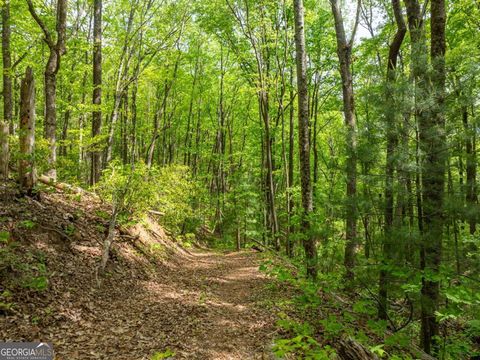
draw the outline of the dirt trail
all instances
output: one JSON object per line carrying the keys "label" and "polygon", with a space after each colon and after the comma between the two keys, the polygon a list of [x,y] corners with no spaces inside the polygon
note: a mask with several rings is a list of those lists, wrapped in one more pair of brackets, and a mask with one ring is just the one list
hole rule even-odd
{"label": "dirt trail", "polygon": [[[176,359],[272,359],[270,350],[274,333],[274,311],[267,306],[269,293],[265,286],[270,280],[257,270],[260,260],[257,254],[249,251],[223,254],[203,251],[194,251],[179,264],[152,270],[157,274],[143,278],[137,274],[138,279],[132,279],[131,274],[119,274],[114,271],[111,277],[106,280],[101,290],[91,289],[82,294],[77,290],[64,288],[69,281],[57,281],[52,277],[53,292],[58,296],[55,300],[45,299],[45,306],[53,314],[50,321],[42,321],[37,327],[25,319],[7,318],[6,331],[12,339],[29,341],[33,339],[52,342],[56,350],[58,359],[108,359],[123,360],[150,359],[155,352],[173,351]],[[65,267],[63,276],[72,276],[69,282],[76,282],[75,278],[85,276],[75,271],[72,263],[72,268]],[[38,298],[31,303],[40,306]]]}
{"label": "dirt trail", "polygon": [[[0,307],[0,341],[40,341],[53,343],[58,360],[150,360],[153,354],[172,350],[175,359],[271,359],[271,346],[275,333],[275,303],[280,295],[267,286],[272,280],[257,270],[261,261],[258,253],[251,251],[223,253],[200,250],[186,251],[154,221],[134,227],[135,237],[116,237],[102,287],[96,287],[96,270],[101,254],[105,227],[109,224],[99,213],[108,213],[109,207],[84,193],[81,198],[58,191],[42,192],[36,200],[28,198],[17,200],[14,182],[0,184],[0,231],[7,232],[14,247],[7,249],[5,244],[0,244],[12,260],[12,265],[0,271],[0,301],[4,289],[12,289],[8,302],[13,304],[12,310],[5,312]],[[48,286],[39,292],[23,286],[21,279],[26,275],[30,278],[40,275],[48,276]]]}

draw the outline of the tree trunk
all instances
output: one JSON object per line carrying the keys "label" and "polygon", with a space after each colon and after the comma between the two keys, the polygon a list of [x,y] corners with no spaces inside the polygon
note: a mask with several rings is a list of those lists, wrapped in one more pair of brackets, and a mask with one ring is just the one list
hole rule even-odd
{"label": "tree trunk", "polygon": [[[102,119],[101,103],[102,91],[102,14],[102,0],[94,0],[94,13],[93,36],[94,45],[93,54],[93,94],[92,103],[94,107],[92,114],[92,138],[98,137],[101,133]],[[90,185],[94,185],[99,181],[101,173],[101,151],[98,150],[99,144],[94,140],[95,147],[91,154],[91,162]]]}
{"label": "tree trunk", "polygon": [[99,268],[99,274],[102,275],[104,274],[109,257],[110,248],[115,236],[116,231],[115,230],[117,222],[118,211],[118,207],[116,203],[113,204],[111,219],[110,217],[108,232],[104,242],[101,262]]}
{"label": "tree trunk", "polygon": [[64,115],[64,119],[61,136],[61,143],[59,151],[59,155],[62,156],[67,156],[67,144],[66,144],[68,136],[68,130],[70,121],[71,113],[70,106],[72,102],[73,92],[72,90],[68,90],[66,109]]}
{"label": "tree trunk", "polygon": [[12,120],[12,112],[13,108],[12,103],[12,90],[11,65],[10,42],[11,29],[10,28],[10,5],[9,0],[5,0],[2,9],[2,47],[3,69],[3,118],[0,122],[0,178],[8,178],[9,170],[9,130]]}
{"label": "tree trunk", "polygon": [[194,74],[192,84],[187,121],[187,127],[185,135],[184,146],[184,162],[183,160],[184,165],[189,166],[191,165],[191,145],[192,133],[191,126],[193,114],[193,107],[195,96],[195,90],[198,76],[200,55],[197,55],[197,57],[194,70]]}
{"label": "tree trunk", "polygon": [[476,171],[477,169],[475,147],[475,128],[468,123],[468,111],[465,106],[462,110],[462,120],[465,132],[466,169],[466,192],[465,196],[467,205],[467,219],[469,226],[469,234],[474,235],[476,231],[476,226],[477,216],[475,208],[477,201]]}
{"label": "tree trunk", "polygon": [[294,247],[293,238],[295,230],[293,222],[293,213],[294,203],[293,196],[294,174],[294,108],[293,104],[295,95],[293,89],[293,67],[291,68],[290,85],[291,86],[290,93],[290,103],[289,126],[289,143],[288,166],[288,190],[287,203],[289,219],[289,226],[287,244],[287,254],[289,257],[293,257],[294,251]]}
{"label": "tree trunk", "polygon": [[26,71],[25,77],[22,81],[21,86],[20,111],[20,126],[19,139],[20,149],[19,172],[19,180],[22,192],[30,195],[32,192],[35,185],[36,179],[35,167],[33,155],[35,139],[35,84],[32,70],[29,66]]}
{"label": "tree trunk", "polygon": [[136,7],[134,3],[133,3],[130,9],[127,24],[125,38],[120,59],[119,66],[117,70],[114,94],[114,102],[109,125],[105,156],[103,163],[104,168],[109,164],[112,159],[113,153],[113,145],[115,129],[118,119],[124,91],[126,86],[124,83],[128,69],[128,59],[126,59],[129,48],[129,39],[133,24]]}
{"label": "tree trunk", "polygon": [[305,251],[307,274],[311,278],[315,279],[317,275],[317,257],[316,240],[311,228],[310,224],[313,211],[313,195],[311,179],[310,160],[309,116],[308,95],[307,60],[305,45],[304,22],[304,13],[303,0],[294,0],[295,28],[296,58],[298,97],[298,121],[299,143],[301,187],[303,212],[302,217],[302,230],[304,238],[303,243]]}
{"label": "tree trunk", "polygon": [[422,325],[421,331],[423,347],[426,353],[430,354],[435,353],[439,350],[439,344],[436,338],[439,334],[439,326],[436,314],[439,303],[439,282],[438,278],[441,260],[443,228],[443,206],[447,145],[446,145],[444,104],[445,100],[445,4],[444,0],[436,0],[431,2],[431,61],[432,65],[431,92],[433,103],[430,116],[420,116],[420,146],[425,155],[423,167],[423,192],[424,232],[422,238],[423,268],[431,275],[422,279],[421,313]]}
{"label": "tree trunk", "polygon": [[49,141],[50,151],[48,158],[48,169],[46,174],[54,180],[56,180],[56,160],[57,156],[56,135],[57,122],[56,113],[56,96],[57,74],[60,68],[61,57],[65,52],[67,12],[67,0],[58,0],[56,11],[56,32],[57,38],[55,43],[53,40],[52,35],[38,15],[31,0],[27,0],[29,11],[36,22],[44,33],[44,40],[48,46],[50,51],[49,57],[45,68],[44,77],[45,110],[44,115],[44,138]]}
{"label": "tree trunk", "polygon": [[346,241],[344,261],[346,272],[346,279],[351,283],[354,278],[354,273],[355,259],[358,245],[357,242],[357,215],[356,210],[357,166],[357,130],[354,99],[354,94],[351,70],[351,57],[353,42],[355,31],[358,21],[358,15],[351,39],[347,42],[341,9],[337,0],[330,0],[334,17],[337,45],[337,53],[340,64],[340,72],[342,80],[343,102],[343,108],[347,130],[347,136],[346,140],[347,148],[346,173]]}
{"label": "tree trunk", "polygon": [[378,314],[380,319],[385,320],[388,318],[388,289],[390,280],[389,278],[390,272],[387,268],[392,258],[393,242],[393,236],[392,232],[393,228],[394,206],[394,170],[396,166],[395,155],[398,139],[397,130],[398,122],[397,117],[402,114],[397,103],[395,91],[396,73],[398,55],[406,33],[406,25],[403,18],[400,0],[392,0],[392,5],[397,26],[397,31],[390,46],[388,60],[385,99],[386,134],[387,140],[386,158],[385,191],[385,237],[383,245],[383,262],[379,277],[379,303]]}
{"label": "tree trunk", "polygon": [[56,134],[57,125],[56,112],[56,89],[57,79],[56,75],[57,73],[58,53],[53,49],[50,53],[49,59],[48,59],[44,76],[45,86],[44,84],[45,100],[44,138],[48,140],[50,151],[48,159],[48,169],[46,173],[48,176],[55,180],[56,178],[56,172],[55,165],[57,157]]}

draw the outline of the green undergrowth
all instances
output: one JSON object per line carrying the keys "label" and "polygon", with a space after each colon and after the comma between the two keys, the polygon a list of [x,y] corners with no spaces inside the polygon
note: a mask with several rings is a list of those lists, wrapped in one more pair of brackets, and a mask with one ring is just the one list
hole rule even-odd
{"label": "green undergrowth", "polygon": [[[316,281],[312,281],[306,278],[300,262],[296,262],[289,259],[266,255],[259,269],[276,280],[268,286],[287,289],[294,294],[287,300],[277,303],[277,323],[279,335],[275,342],[273,350],[278,357],[309,359],[336,359],[338,339],[349,338],[360,344],[381,359],[404,360],[420,358],[419,348],[412,339],[416,339],[420,330],[419,311],[413,297],[419,291],[418,277],[414,277],[399,287],[401,292],[392,304],[388,322],[377,318],[376,282],[363,283],[355,287],[355,293],[345,292],[342,271],[320,272]],[[446,360],[469,359],[473,355],[478,355],[478,342],[480,338],[480,320],[474,316],[480,305],[480,293],[464,290],[468,287],[456,283],[456,286],[444,287],[442,295],[448,304],[441,313],[437,313],[442,329],[438,359]]]}
{"label": "green undergrowth", "polygon": [[[22,289],[26,289],[35,292],[41,292],[47,289],[49,284],[49,274],[47,268],[45,254],[40,250],[26,250],[20,247],[19,243],[11,239],[10,232],[2,230],[0,233],[0,313],[7,313],[13,310],[15,306],[13,300],[15,292]],[[30,228],[34,226],[34,222],[29,222],[23,221],[18,226],[26,226]]]}

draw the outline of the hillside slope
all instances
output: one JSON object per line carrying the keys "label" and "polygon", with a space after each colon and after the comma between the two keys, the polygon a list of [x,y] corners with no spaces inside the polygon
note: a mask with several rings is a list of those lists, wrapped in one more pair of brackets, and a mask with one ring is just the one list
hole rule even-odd
{"label": "hillside slope", "polygon": [[113,246],[107,272],[101,286],[97,287],[96,270],[101,254],[101,246],[108,219],[108,207],[90,194],[69,194],[50,187],[39,193],[37,198],[17,198],[14,183],[2,183],[0,191],[0,230],[2,235],[0,247],[0,338],[7,341],[40,341],[53,343],[58,359],[149,359],[156,353],[175,353],[175,358],[202,359],[252,359],[269,358],[269,348],[275,332],[273,312],[264,306],[269,296],[265,289],[268,280],[257,271],[259,260],[253,252],[221,254],[196,249],[191,251],[184,249],[168,236],[162,228],[151,219],[125,233],[119,232]]}

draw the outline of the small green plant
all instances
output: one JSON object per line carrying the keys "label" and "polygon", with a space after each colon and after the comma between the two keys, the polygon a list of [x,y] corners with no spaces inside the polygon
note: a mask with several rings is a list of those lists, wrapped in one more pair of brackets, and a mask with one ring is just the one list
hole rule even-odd
{"label": "small green plant", "polygon": [[68,224],[65,229],[64,231],[66,235],[71,236],[75,233],[76,229],[74,225],[72,224]]}
{"label": "small green plant", "polygon": [[9,290],[4,290],[0,295],[0,313],[4,312],[8,312],[7,313],[11,311],[14,305],[15,304],[11,302],[13,295]]}
{"label": "small green plant", "polygon": [[[42,262],[39,262],[36,264],[27,266],[21,285],[26,288],[36,291],[42,291],[48,288],[48,281],[46,265]],[[40,261],[43,259],[38,259]]]}
{"label": "small green plant", "polygon": [[165,350],[167,351],[161,352],[156,352],[151,358],[151,360],[159,360],[171,358],[174,356],[175,356],[175,352],[169,349]]}
{"label": "small green plant", "polygon": [[108,220],[110,218],[110,214],[106,211],[102,210],[96,210],[95,213],[96,216],[101,218],[105,220]]}
{"label": "small green plant", "polygon": [[319,321],[322,326],[323,326],[324,332],[325,337],[328,338],[333,339],[339,336],[345,328],[343,324],[339,321],[335,315],[330,315],[327,319],[323,319]]}
{"label": "small green plant", "polygon": [[20,222],[20,227],[27,229],[33,229],[36,225],[36,223],[34,221],[30,220],[24,220]]}
{"label": "small green plant", "polygon": [[8,242],[10,238],[10,233],[7,231],[0,231],[0,243],[8,243]]}

